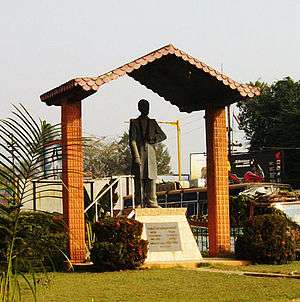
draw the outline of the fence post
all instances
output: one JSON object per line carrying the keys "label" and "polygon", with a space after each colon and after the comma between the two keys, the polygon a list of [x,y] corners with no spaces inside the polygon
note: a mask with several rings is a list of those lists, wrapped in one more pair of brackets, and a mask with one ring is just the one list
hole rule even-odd
{"label": "fence post", "polygon": [[124,209],[124,205],[123,192],[122,183],[121,179],[122,179],[120,176],[119,181],[119,189],[121,201],[121,211],[125,210]]}
{"label": "fence post", "polygon": [[36,181],[33,180],[32,182],[33,188],[33,210],[35,211],[37,210],[36,199]]}
{"label": "fence post", "polygon": [[132,196],[132,206],[134,210],[135,208],[135,196],[134,181],[134,177],[131,176],[131,190],[132,194],[131,192]]}
{"label": "fence post", "polygon": [[110,216],[113,217],[113,197],[112,186],[110,189]]}

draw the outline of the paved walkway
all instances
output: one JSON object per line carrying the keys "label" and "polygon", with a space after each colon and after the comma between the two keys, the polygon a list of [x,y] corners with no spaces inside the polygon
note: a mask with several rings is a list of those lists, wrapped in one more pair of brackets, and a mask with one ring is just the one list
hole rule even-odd
{"label": "paved walkway", "polygon": [[274,273],[254,272],[247,271],[231,270],[224,270],[212,268],[202,267],[198,268],[197,269],[197,270],[207,272],[217,273],[230,274],[241,275],[257,277],[263,277],[282,278],[287,278],[300,279],[300,274],[291,274]]}

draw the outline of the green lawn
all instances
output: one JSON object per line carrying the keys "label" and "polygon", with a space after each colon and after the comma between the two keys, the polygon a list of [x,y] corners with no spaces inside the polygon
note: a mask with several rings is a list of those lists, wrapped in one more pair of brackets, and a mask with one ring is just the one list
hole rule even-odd
{"label": "green lawn", "polygon": [[299,274],[300,276],[300,261],[294,261],[290,263],[282,265],[258,265],[238,266],[218,265],[211,265],[208,267],[224,270],[237,270],[253,272],[279,273],[288,274],[292,273],[295,274]]}
{"label": "green lawn", "polygon": [[[242,276],[232,274],[220,273],[212,273],[201,271],[201,269],[190,270],[186,269],[163,269],[161,270],[150,270],[130,271],[107,273],[57,273],[50,275],[52,280],[48,285],[39,284],[38,288],[38,301],[62,301],[66,302],[77,301],[108,301],[112,302],[117,301],[141,301],[145,302],[150,301],[186,301],[190,302],[195,301],[290,301],[300,297],[300,280],[293,279],[269,278],[261,278]],[[33,301],[27,291],[23,301]]]}

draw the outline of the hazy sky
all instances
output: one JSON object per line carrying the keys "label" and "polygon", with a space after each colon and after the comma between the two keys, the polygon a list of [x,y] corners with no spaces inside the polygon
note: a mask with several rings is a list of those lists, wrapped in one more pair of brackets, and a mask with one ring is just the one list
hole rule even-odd
{"label": "hazy sky", "polygon": [[[0,65],[1,69],[0,80],[1,118],[8,116],[12,103],[21,102],[37,116],[56,122],[60,121],[60,108],[47,106],[40,101],[39,95],[77,76],[97,76],[169,43],[223,72],[235,80],[243,82],[255,81],[259,79],[270,83],[289,75],[296,80],[300,80],[300,0],[221,0],[161,1],[127,0],[94,1],[34,0],[2,1],[0,13]],[[151,104],[150,116],[159,120],[174,120],[179,119],[182,123],[183,172],[189,172],[189,152],[205,152],[205,134],[203,112],[195,112],[191,114],[180,113],[178,109],[129,77],[125,76],[101,87],[99,92],[83,101],[83,124],[85,133],[100,136],[120,136],[129,125],[124,122],[138,115],[136,104],[140,98],[147,98]],[[168,136],[167,144],[172,157],[174,172],[176,172],[176,137],[175,128],[168,126],[162,126]]]}

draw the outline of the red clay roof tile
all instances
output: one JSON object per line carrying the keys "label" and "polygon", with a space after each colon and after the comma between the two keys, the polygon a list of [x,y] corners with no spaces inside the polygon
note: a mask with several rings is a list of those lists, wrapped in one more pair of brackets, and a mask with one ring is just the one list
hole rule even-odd
{"label": "red clay roof tile", "polygon": [[59,104],[59,95],[64,94],[73,89],[74,87],[79,86],[85,91],[89,92],[89,94],[83,94],[82,97],[83,98],[97,91],[100,86],[125,74],[129,74],[145,65],[149,64],[154,61],[158,60],[164,56],[175,54],[178,58],[188,62],[199,70],[203,71],[232,89],[238,91],[242,97],[252,97],[261,93],[258,88],[250,85],[242,84],[242,85],[226,76],[218,71],[208,66],[204,63],[176,48],[170,44],[148,54],[109,72],[97,77],[88,77],[76,78],[64,84],[41,95],[41,100],[50,105],[52,104]]}

